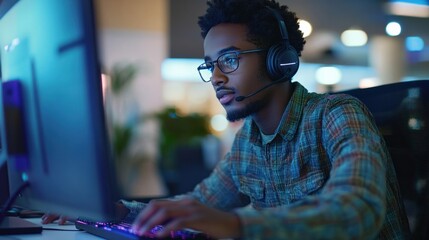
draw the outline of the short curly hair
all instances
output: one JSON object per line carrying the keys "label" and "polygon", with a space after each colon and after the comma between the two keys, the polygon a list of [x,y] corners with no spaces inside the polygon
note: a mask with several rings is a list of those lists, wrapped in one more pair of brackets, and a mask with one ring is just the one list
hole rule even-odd
{"label": "short curly hair", "polygon": [[249,41],[262,48],[267,48],[280,42],[282,38],[277,20],[271,11],[267,8],[267,6],[278,11],[284,20],[286,25],[290,44],[294,47],[298,54],[301,55],[305,41],[302,33],[299,29],[298,19],[295,13],[290,11],[286,5],[281,6],[273,0],[207,0],[208,7],[205,15],[199,17],[198,23],[201,29],[201,34],[204,39],[210,29],[215,26],[222,23],[235,23],[244,24],[249,28],[248,37]]}

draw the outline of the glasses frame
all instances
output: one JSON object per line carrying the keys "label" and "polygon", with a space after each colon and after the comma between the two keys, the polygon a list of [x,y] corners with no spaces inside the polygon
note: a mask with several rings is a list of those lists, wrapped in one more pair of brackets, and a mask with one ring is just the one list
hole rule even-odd
{"label": "glasses frame", "polygon": [[[231,73],[235,71],[239,68],[239,60],[238,56],[242,54],[253,53],[265,51],[267,50],[264,48],[257,48],[259,49],[254,49],[238,51],[230,51],[223,53],[214,61],[205,62],[200,65],[199,65],[197,69],[201,78],[203,82],[210,82],[212,78],[211,76],[209,80],[205,80],[202,74],[201,75],[201,70],[208,70],[213,73],[214,69],[217,65],[221,72],[225,74],[227,74]],[[222,68],[223,65],[219,64],[219,59],[226,55],[227,54],[235,54],[238,61],[237,63],[237,67],[234,69],[230,71],[224,71]],[[208,63],[213,65],[213,70],[209,70],[211,69],[207,66]]]}

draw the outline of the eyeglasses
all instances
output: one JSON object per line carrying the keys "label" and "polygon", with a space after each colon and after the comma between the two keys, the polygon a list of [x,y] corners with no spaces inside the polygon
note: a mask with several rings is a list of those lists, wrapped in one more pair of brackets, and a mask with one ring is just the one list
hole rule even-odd
{"label": "eyeglasses", "polygon": [[202,80],[206,82],[212,81],[211,80],[215,66],[216,64],[222,72],[226,74],[231,73],[235,71],[239,68],[239,55],[242,54],[252,53],[264,51],[267,49],[253,49],[251,50],[235,51],[227,52],[222,54],[214,61],[206,62],[200,65],[197,69],[198,70]]}

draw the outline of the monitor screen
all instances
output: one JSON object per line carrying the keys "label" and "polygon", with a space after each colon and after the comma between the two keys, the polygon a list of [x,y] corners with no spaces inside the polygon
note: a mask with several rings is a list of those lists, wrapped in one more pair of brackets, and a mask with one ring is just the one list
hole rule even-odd
{"label": "monitor screen", "polygon": [[118,200],[115,173],[104,117],[101,82],[101,76],[97,52],[93,2],[89,0],[2,0],[0,4],[0,41],[2,96],[3,103],[0,109],[1,161],[7,161],[10,193],[14,192],[28,180],[29,185],[21,194],[17,200],[18,204],[28,208],[57,213],[72,217],[85,217],[95,219],[112,218],[114,201]]}

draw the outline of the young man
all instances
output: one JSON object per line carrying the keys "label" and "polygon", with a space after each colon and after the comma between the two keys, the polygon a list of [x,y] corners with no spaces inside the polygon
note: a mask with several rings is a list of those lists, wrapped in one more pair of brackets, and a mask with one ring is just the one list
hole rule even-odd
{"label": "young man", "polygon": [[165,224],[164,230],[158,234],[165,236],[171,230],[186,228],[196,229],[218,238],[276,239],[404,239],[409,237],[408,223],[403,207],[393,166],[385,145],[366,107],[359,101],[349,96],[308,93],[304,86],[290,80],[298,68],[299,56],[304,44],[302,34],[298,29],[297,17],[284,6],[269,0],[210,0],[206,14],[198,19],[204,41],[205,62],[198,69],[204,81],[211,82],[219,100],[225,109],[230,121],[244,119],[243,127],[237,134],[231,150],[217,166],[211,176],[201,182],[192,192],[174,200],[163,200],[153,201],[143,208],[143,204],[132,202],[123,202],[137,216],[132,229],[136,232],[142,234],[158,224]]}
{"label": "young man", "polygon": [[[195,190],[179,200],[152,201],[138,216],[134,224],[134,231],[143,233],[157,224],[165,223],[164,233],[174,229],[187,228],[197,229],[216,237],[241,237],[249,239],[406,239],[409,233],[408,223],[403,207],[393,165],[383,140],[368,111],[362,103],[349,96],[308,93],[306,89],[297,82],[290,81],[298,65],[293,50],[300,56],[304,43],[302,34],[298,29],[297,17],[284,6],[269,0],[213,0],[208,2],[207,13],[198,20],[204,40],[205,63],[198,67],[203,80],[211,82],[219,100],[225,109],[229,120],[245,119],[243,127],[237,134],[231,150],[218,165],[211,176],[196,186]],[[286,36],[280,32],[287,29]]]}

